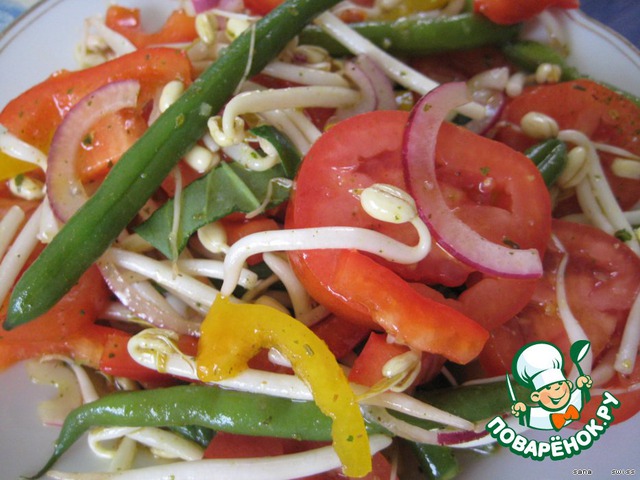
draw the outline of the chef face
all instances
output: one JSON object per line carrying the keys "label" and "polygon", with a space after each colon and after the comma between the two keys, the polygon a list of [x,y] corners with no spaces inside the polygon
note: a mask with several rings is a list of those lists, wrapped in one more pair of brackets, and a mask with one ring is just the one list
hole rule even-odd
{"label": "chef face", "polygon": [[559,410],[565,407],[570,402],[572,382],[568,381],[557,382],[546,386],[537,391],[533,392],[530,397],[532,401],[537,403],[544,408],[551,411]]}

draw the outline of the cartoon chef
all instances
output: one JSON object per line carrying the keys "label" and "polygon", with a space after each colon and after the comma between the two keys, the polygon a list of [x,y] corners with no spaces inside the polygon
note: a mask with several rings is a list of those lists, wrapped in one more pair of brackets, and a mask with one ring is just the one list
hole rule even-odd
{"label": "cartoon chef", "polygon": [[530,428],[542,430],[559,430],[571,422],[580,418],[580,412],[583,406],[583,390],[588,390],[592,385],[592,379],[587,375],[580,375],[576,381],[576,388],[572,390],[573,386],[572,382],[566,378],[563,371],[564,361],[562,353],[556,346],[546,342],[535,342],[523,347],[513,359],[512,373],[516,381],[522,385],[532,390],[530,400],[539,406],[528,406],[523,402],[517,401],[510,387],[512,402],[512,414],[517,417],[523,416],[525,422]]}

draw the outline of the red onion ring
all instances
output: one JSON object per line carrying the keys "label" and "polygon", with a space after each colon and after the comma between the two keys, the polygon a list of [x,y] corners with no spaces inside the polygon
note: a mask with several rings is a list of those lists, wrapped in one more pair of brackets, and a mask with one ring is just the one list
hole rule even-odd
{"label": "red onion ring", "polygon": [[474,441],[487,436],[488,432],[485,430],[478,432],[467,430],[456,430],[458,431],[442,432],[438,432],[437,436],[438,444],[452,446],[468,442]]}
{"label": "red onion ring", "polygon": [[365,55],[359,55],[354,60],[346,62],[345,67],[345,74],[358,88],[361,94],[361,100],[355,105],[345,108],[338,109],[331,122],[337,122],[355,115],[376,110],[394,110],[397,108],[395,95],[391,81],[375,62]]}
{"label": "red onion ring", "polygon": [[417,103],[412,112],[405,132],[403,149],[405,178],[409,191],[415,199],[420,216],[430,227],[439,244],[453,256],[482,272],[505,278],[538,278],[542,273],[542,262],[536,249],[517,250],[494,243],[482,236],[458,218],[445,202],[436,177],[435,153],[438,132],[442,123],[451,110],[469,101],[466,83],[460,82],[443,84],[427,94]]}
{"label": "red onion ring", "polygon": [[46,181],[47,195],[53,211],[58,219],[65,222],[86,202],[88,196],[78,174],[77,164],[77,150],[88,128],[101,118],[110,113],[118,111],[124,108],[131,108],[136,106],[140,85],[136,80],[125,80],[111,83],[99,88],[81,99],[66,115],[54,134],[50,150],[48,155]]}

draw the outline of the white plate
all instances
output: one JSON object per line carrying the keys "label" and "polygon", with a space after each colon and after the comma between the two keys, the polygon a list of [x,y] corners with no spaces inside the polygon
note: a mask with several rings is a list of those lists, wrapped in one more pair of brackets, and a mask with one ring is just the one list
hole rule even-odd
{"label": "white plate", "polygon": [[[82,36],[83,18],[105,12],[108,0],[48,0],[29,11],[0,38],[0,107],[22,91],[44,79],[55,70],[63,68],[76,69],[73,55],[74,46]],[[637,433],[640,429],[640,415],[621,425],[614,425],[588,450],[568,460],[537,462],[520,458],[505,450],[489,458],[468,459],[460,479],[515,478],[521,480],[567,478],[575,476],[574,469],[591,469],[593,478],[610,478],[612,469],[634,468],[640,473],[638,454]],[[22,365],[17,365],[0,375],[0,475],[3,479],[14,480],[21,475],[35,473],[48,457],[58,432],[56,428],[40,426],[36,413],[37,403],[53,394],[53,389],[32,385],[29,381]],[[572,54],[570,61],[582,71],[640,95],[640,52],[613,32],[577,12],[558,12],[557,18],[566,31]],[[88,452],[84,442],[80,442],[55,466],[61,470],[86,470],[94,468],[105,469],[105,464]],[[177,6],[177,1],[127,0],[121,4],[144,7],[145,17],[150,11],[155,19],[161,19],[168,10]]]}

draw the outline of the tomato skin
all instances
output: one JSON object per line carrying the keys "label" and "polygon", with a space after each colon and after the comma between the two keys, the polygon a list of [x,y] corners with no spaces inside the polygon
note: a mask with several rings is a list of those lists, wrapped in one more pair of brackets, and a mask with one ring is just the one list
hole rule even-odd
{"label": "tomato skin", "polygon": [[122,111],[112,113],[100,119],[91,128],[85,137],[78,152],[77,163],[80,169],[79,176],[86,181],[95,180],[105,176],[111,165],[115,164],[123,153],[131,147],[142,135],[149,125],[137,109],[127,109]]}
{"label": "tomato skin", "polygon": [[[144,116],[146,107],[164,85],[173,79],[190,83],[192,75],[191,64],[184,54],[176,50],[168,48],[152,48],[139,50],[91,68],[75,71],[61,71],[26,91],[7,104],[0,114],[0,123],[6,127],[8,131],[22,140],[44,152],[48,152],[53,135],[65,115],[81,98],[102,86],[112,82],[128,79],[140,80],[141,88],[136,116]],[[85,156],[92,159],[79,166],[80,172],[95,171],[105,172],[113,161],[110,154],[108,158],[95,158],[89,154]],[[90,180],[93,174],[82,180]],[[92,169],[89,163],[95,163]]]}
{"label": "tomato skin", "polygon": [[320,322],[314,324],[311,328],[315,334],[323,340],[337,359],[339,360],[352,353],[359,344],[366,339],[370,332],[369,328],[350,322],[335,315],[331,315]]}
{"label": "tomato skin", "polygon": [[[402,167],[402,137],[409,115],[405,112],[372,112],[354,117],[339,123],[327,131],[307,154],[298,173],[295,190],[287,212],[286,228],[299,228],[342,225],[373,229],[410,245],[418,240],[413,226],[385,224],[365,214],[353,191],[377,183],[388,183],[406,190]],[[452,209],[456,209],[463,219],[483,234],[500,243],[506,237],[527,248],[537,248],[543,252],[549,237],[550,225],[550,201],[548,192],[532,162],[521,154],[509,148],[446,123],[441,130],[436,151],[439,178]],[[535,288],[535,282],[494,278],[482,275],[456,260],[436,245],[427,257],[417,264],[405,265],[395,264],[374,256],[376,262],[408,281],[421,283],[422,295],[458,309],[489,329],[509,319],[527,304]],[[338,255],[334,249],[293,252],[289,255],[292,266],[312,297],[338,316],[376,328],[371,323],[367,308],[344,300],[352,293],[338,291],[334,282],[335,273],[339,268]],[[446,299],[438,292],[427,286],[433,283],[455,288],[462,286],[465,291],[455,299]],[[485,182],[487,169],[495,181],[491,189],[478,188]],[[505,288],[509,288],[510,295],[503,294]]]}
{"label": "tomato skin", "polygon": [[140,16],[140,10],[136,8],[131,8],[115,5],[111,5],[107,10],[105,22],[108,27],[124,36],[128,39],[138,48],[142,48],[154,45],[159,45],[175,43],[188,43],[196,39],[198,36],[195,26],[195,18],[189,15],[182,9],[172,11],[165,23],[157,32],[147,32],[142,28]]}
{"label": "tomato skin", "polygon": [[504,67],[511,67],[511,65],[499,48],[491,46],[449,52],[438,54],[434,54],[410,59],[411,66],[439,83],[445,83],[459,81],[465,81],[477,74],[490,69]]}
{"label": "tomato skin", "polygon": [[[263,215],[248,219],[243,216],[239,218],[234,217],[232,218],[227,217],[220,221],[225,230],[227,237],[227,244],[232,245],[239,240],[244,237],[251,234],[263,231],[274,231],[280,228],[277,222],[273,219]],[[248,265],[255,265],[262,262],[262,254],[252,255],[247,260]]]}
{"label": "tomato skin", "polygon": [[[503,113],[502,118],[507,124],[519,125],[521,119],[528,111],[538,111],[555,119],[561,129],[572,129],[579,130],[594,141],[616,146],[627,150],[636,155],[640,155],[640,108],[628,99],[591,80],[582,79],[550,85],[542,85],[525,89],[524,93],[510,100]],[[640,199],[640,180],[628,179],[612,175],[610,166],[613,160],[613,155],[600,152],[601,161],[609,182],[619,203],[623,209],[631,209]],[[536,142],[510,126],[506,126],[496,131],[496,139],[522,151]],[[561,216],[578,211],[574,208],[561,204],[554,214]]]}
{"label": "tomato skin", "polygon": [[275,8],[281,4],[285,0],[245,0],[244,3],[246,8],[252,13],[258,15],[265,15]]}
{"label": "tomato skin", "polygon": [[[56,354],[70,356],[80,363],[97,368],[106,337],[115,329],[93,325],[98,316],[107,305],[110,298],[110,293],[96,267],[91,267],[81,278],[77,284],[47,313],[28,323],[9,331],[0,331],[0,371],[19,361],[49,354]],[[0,320],[4,322],[8,303],[5,301],[0,314]]]}
{"label": "tomato skin", "polygon": [[387,342],[385,334],[374,333],[369,336],[366,344],[354,363],[349,373],[349,380],[358,384],[371,387],[384,378],[382,374],[382,370],[385,364],[393,358],[410,350],[406,346]]}
{"label": "tomato skin", "polygon": [[[128,341],[131,339],[132,335],[126,332],[115,329],[110,329],[111,331],[106,338],[99,363],[98,368],[103,373],[114,376],[128,378],[156,388],[164,386],[169,386],[176,383],[176,379],[170,376],[144,366],[136,362],[131,356],[128,351]],[[181,335],[177,343],[178,349],[182,352],[189,355],[195,355],[197,350],[197,339],[193,336]]]}
{"label": "tomato skin", "polygon": [[513,24],[528,20],[532,18],[546,9],[553,7],[572,9],[579,7],[579,0],[538,0],[534,1],[528,0],[474,0],[473,5],[475,11],[484,15],[494,22],[500,24]]}

